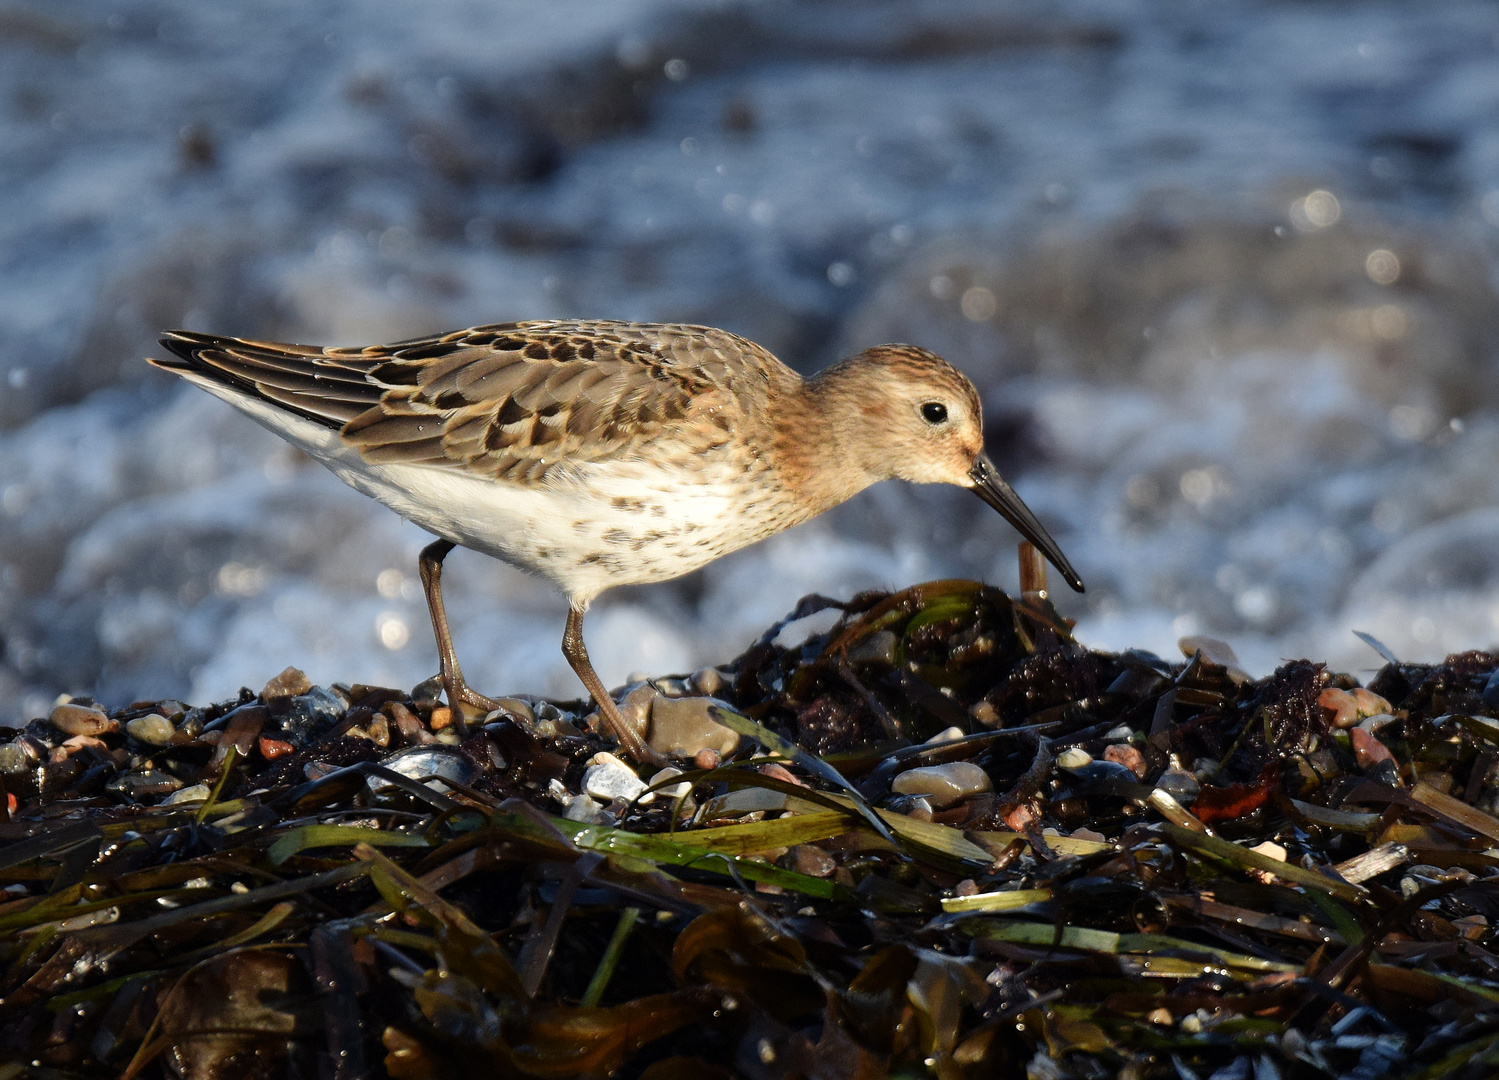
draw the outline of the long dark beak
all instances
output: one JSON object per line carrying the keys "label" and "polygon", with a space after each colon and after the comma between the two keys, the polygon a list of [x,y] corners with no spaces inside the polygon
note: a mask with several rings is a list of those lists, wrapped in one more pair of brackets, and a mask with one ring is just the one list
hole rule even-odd
{"label": "long dark beak", "polygon": [[1001,476],[986,455],[980,454],[969,474],[974,483],[971,490],[1012,524],[1024,537],[1038,548],[1063,576],[1072,589],[1080,593],[1084,591],[1083,583],[1058,546],[1031,511]]}

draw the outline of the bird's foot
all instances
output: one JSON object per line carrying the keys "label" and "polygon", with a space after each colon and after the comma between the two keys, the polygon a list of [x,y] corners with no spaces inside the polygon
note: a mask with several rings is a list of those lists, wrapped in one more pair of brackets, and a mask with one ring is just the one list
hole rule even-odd
{"label": "bird's foot", "polygon": [[671,764],[664,756],[654,750],[645,742],[644,737],[623,715],[614,701],[607,694],[594,698],[604,731],[618,740],[621,753],[639,763],[652,765],[659,770]]}
{"label": "bird's foot", "polygon": [[480,720],[491,712],[504,708],[499,702],[475,691],[460,676],[445,687],[449,705],[453,711],[465,724]]}

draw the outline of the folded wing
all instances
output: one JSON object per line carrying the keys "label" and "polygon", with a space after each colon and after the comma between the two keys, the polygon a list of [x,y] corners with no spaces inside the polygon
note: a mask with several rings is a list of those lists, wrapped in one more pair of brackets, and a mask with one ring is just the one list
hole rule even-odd
{"label": "folded wing", "polygon": [[327,349],[175,331],[160,340],[175,356],[154,365],[195,374],[272,403],[337,431],[370,462],[415,464],[456,469],[520,484],[538,484],[559,466],[642,456],[665,441],[675,448],[701,453],[724,443],[734,422],[734,380],[766,377],[777,362],[759,346],[718,329],[690,326],[597,322],[528,322],[485,326],[385,346]]}

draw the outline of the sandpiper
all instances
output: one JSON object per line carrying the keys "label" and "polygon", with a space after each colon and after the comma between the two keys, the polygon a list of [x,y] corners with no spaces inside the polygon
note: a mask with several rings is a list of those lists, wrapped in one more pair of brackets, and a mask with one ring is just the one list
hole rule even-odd
{"label": "sandpiper", "polygon": [[637,760],[661,761],[623,717],[592,667],[582,637],[582,619],[592,599],[611,586],[668,580],[821,513],[883,479],[952,484],[974,491],[1039,548],[1078,592],[1083,584],[1059,548],[985,455],[980,402],[972,383],[939,356],[910,345],[876,345],[805,380],[757,344],[716,328],[600,321],[535,321],[484,326],[383,346],[322,349],[173,330],[159,340],[175,357],[151,361],[230,403],[317,459],[347,483],[439,537],[421,553],[420,568],[449,704],[457,713],[498,707],[466,684],[455,655],[441,597],[441,563],[456,544],[480,551],[547,577],[570,601],[561,651],[594,699],[607,731]]}

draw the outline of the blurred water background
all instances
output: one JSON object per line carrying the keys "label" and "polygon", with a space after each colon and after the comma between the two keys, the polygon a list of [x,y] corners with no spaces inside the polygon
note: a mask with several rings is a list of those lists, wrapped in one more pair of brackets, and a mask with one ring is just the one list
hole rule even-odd
{"label": "blurred water background", "polygon": [[[751,336],[805,372],[879,341],[904,340],[940,351],[975,377],[984,396],[993,454],[1086,577],[1089,593],[1056,597],[1089,644],[1173,653],[1183,633],[1224,636],[1258,675],[1285,657],[1309,656],[1358,673],[1380,662],[1350,631],[1365,630],[1413,661],[1499,642],[1499,300],[1499,6],[1483,3],[1083,0],[1051,4],[956,0],[424,0],[238,0],[0,0],[0,719],[39,714],[60,690],[117,703],[140,697],[222,698],[296,663],[316,679],[413,684],[436,669],[414,567],[424,536],[211,397],[145,367],[157,331],[171,326],[310,343],[374,343],[482,322],[562,316],[705,322]],[[589,620],[590,647],[606,683],[729,659],[806,591],[838,594],[959,574],[1015,588],[1015,534],[970,495],[893,484],[677,583],[606,594]],[[581,693],[557,650],[565,605],[539,581],[462,551],[450,558],[449,606],[466,672],[486,692]]]}

